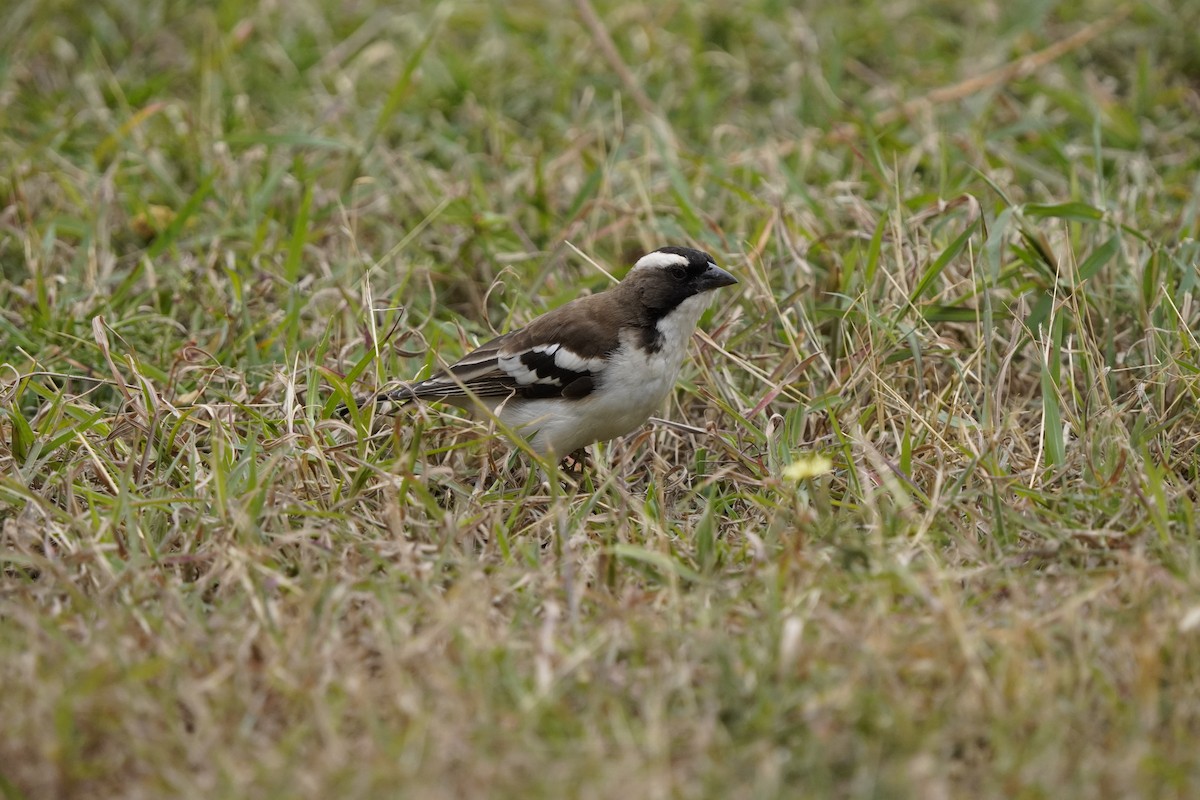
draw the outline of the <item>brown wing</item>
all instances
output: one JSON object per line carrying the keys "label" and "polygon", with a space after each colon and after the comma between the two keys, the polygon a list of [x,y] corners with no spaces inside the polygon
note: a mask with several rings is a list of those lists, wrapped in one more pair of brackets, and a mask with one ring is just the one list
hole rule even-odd
{"label": "brown wing", "polygon": [[515,396],[532,399],[558,397],[577,399],[587,396],[595,388],[607,355],[617,348],[619,323],[605,317],[605,303],[599,301],[603,294],[578,299],[535,319],[530,325],[487,342],[438,375],[402,390],[406,398],[452,401],[467,398],[469,393],[481,398]]}

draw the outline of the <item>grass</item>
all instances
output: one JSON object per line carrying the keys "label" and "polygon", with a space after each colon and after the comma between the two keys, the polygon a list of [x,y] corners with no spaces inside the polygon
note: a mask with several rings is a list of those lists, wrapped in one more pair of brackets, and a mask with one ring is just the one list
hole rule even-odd
{"label": "grass", "polygon": [[[369,0],[280,4],[19,0],[0,24],[0,788],[8,798],[123,796],[376,797],[1192,797],[1200,784],[1200,541],[1196,538],[1200,110],[1197,9],[1164,0],[1125,6],[1106,0],[963,5],[938,2],[666,4],[465,2],[394,7]],[[666,242],[703,246],[743,280],[710,313],[663,422],[601,448],[579,486],[542,479],[486,425],[434,408],[387,425],[330,413],[345,398],[425,369],[582,292],[600,289],[638,255]]]}

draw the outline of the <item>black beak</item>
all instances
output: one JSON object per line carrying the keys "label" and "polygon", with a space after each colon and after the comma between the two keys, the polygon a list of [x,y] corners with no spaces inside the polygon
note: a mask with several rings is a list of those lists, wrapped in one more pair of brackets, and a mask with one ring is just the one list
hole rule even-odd
{"label": "black beak", "polygon": [[708,291],[738,283],[737,279],[730,273],[710,261],[707,268],[696,280],[699,292]]}

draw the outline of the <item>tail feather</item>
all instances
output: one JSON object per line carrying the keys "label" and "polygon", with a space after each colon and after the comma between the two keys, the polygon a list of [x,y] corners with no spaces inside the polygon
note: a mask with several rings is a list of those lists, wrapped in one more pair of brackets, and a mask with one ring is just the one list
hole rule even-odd
{"label": "tail feather", "polygon": [[[356,406],[360,409],[364,408],[367,404],[373,401],[375,406],[375,413],[380,415],[396,413],[401,407],[413,401],[416,396],[409,386],[400,386],[398,388],[355,400]],[[335,413],[344,420],[350,418],[350,409],[346,404],[338,405]]]}

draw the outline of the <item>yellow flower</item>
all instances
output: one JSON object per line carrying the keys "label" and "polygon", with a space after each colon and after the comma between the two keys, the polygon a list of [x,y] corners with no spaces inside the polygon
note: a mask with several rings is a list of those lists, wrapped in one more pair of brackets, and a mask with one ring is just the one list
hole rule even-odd
{"label": "yellow flower", "polygon": [[830,458],[819,455],[802,458],[788,465],[783,471],[783,477],[797,482],[803,479],[815,477],[830,471],[833,465]]}

